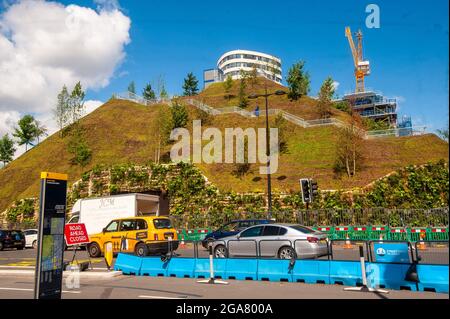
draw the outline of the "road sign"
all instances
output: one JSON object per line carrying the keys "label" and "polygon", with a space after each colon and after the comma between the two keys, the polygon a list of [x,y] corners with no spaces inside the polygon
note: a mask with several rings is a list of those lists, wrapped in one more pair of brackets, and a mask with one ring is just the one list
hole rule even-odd
{"label": "road sign", "polygon": [[64,243],[64,232],[67,188],[67,174],[43,172],[41,176],[40,203],[38,234],[38,245],[35,282],[35,299],[61,299],[63,271]]}
{"label": "road sign", "polygon": [[69,224],[65,225],[65,229],[64,233],[67,246],[75,245],[86,244],[90,242],[89,237],[86,230],[85,224],[81,223],[72,223],[74,224]]}
{"label": "road sign", "polygon": [[374,243],[375,258],[375,262],[403,263],[409,263],[410,261],[409,254],[409,250],[408,243],[404,242],[404,243]]}

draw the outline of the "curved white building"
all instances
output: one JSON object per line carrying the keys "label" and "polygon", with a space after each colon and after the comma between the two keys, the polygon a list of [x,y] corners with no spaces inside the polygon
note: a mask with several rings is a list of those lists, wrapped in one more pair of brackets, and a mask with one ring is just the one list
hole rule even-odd
{"label": "curved white building", "polygon": [[237,50],[233,50],[225,53],[217,60],[217,69],[204,70],[204,83],[205,87],[214,82],[224,81],[229,75],[234,79],[239,79],[241,76],[241,70],[249,72],[256,68],[259,74],[275,82],[280,83],[282,82],[282,76],[281,59],[275,56],[255,51],[246,50]]}

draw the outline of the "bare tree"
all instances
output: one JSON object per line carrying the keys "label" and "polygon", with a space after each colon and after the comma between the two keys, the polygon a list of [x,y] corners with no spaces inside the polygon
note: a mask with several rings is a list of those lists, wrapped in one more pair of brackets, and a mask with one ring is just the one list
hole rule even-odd
{"label": "bare tree", "polygon": [[63,128],[68,124],[69,120],[69,111],[70,113],[69,106],[69,102],[70,96],[68,92],[67,87],[64,85],[60,93],[58,94],[57,99],[57,103],[54,110],[53,111],[54,117],[56,121],[60,131],[60,135],[62,138],[63,132]]}
{"label": "bare tree", "polygon": [[334,167],[334,171],[339,174],[345,171],[348,177],[352,177],[355,176],[357,171],[362,168],[363,154],[362,150],[363,146],[363,138],[360,129],[356,126],[357,120],[353,115],[349,126],[340,129],[337,142]]}

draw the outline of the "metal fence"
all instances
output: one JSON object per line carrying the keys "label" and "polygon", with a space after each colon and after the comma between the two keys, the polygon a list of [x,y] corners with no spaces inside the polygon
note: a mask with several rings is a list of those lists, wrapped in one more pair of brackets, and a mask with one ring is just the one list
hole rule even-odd
{"label": "metal fence", "polygon": [[[327,225],[381,225],[410,227],[421,226],[448,226],[449,212],[448,207],[443,208],[427,209],[394,209],[378,208],[356,209],[328,209],[308,210],[288,211],[274,212],[273,215],[277,222],[295,222],[306,226]],[[247,213],[248,217],[255,213]]]}
{"label": "metal fence", "polygon": [[393,129],[379,130],[367,131],[366,134],[367,138],[371,138],[384,137],[390,136],[394,137],[409,136],[422,135],[426,133],[426,127],[424,126],[412,126],[414,127],[397,128]]}
{"label": "metal fence", "polygon": [[[398,209],[376,208],[348,209],[326,209],[292,210],[276,211],[272,212],[272,217],[276,222],[285,223],[296,223],[311,227],[327,225],[331,226],[348,225],[382,225],[392,227],[434,227],[441,226],[445,227],[449,225],[449,207],[425,209]],[[211,227],[215,228],[233,220],[246,219],[267,219],[269,214],[265,211],[259,211],[255,212],[228,212],[223,214],[223,217],[213,219],[207,214],[200,216],[196,215],[195,218],[188,216],[173,216],[175,220],[176,224],[180,228],[192,228]]]}
{"label": "metal fence", "polygon": [[[271,109],[267,111],[269,115],[275,115],[282,114],[284,119],[294,124],[305,128],[308,127],[315,127],[328,125],[332,125],[343,128],[351,128],[363,138],[366,139],[391,136],[397,137],[401,136],[420,135],[425,134],[426,127],[422,126],[418,126],[406,128],[399,128],[383,130],[369,131],[356,127],[352,127],[348,124],[336,118],[330,118],[310,120],[306,120],[281,109]],[[189,98],[191,99],[186,99],[186,102],[212,115],[235,113],[248,118],[251,117],[256,117],[255,112],[245,110],[236,106],[225,107],[221,108],[213,108],[206,104],[195,99]],[[258,116],[265,116],[265,112],[260,112]]]}
{"label": "metal fence", "polygon": [[131,92],[124,92],[120,93],[114,93],[112,98],[133,101],[137,103],[149,106],[154,104],[163,103],[168,103],[171,101],[168,99],[152,99],[150,100]]}

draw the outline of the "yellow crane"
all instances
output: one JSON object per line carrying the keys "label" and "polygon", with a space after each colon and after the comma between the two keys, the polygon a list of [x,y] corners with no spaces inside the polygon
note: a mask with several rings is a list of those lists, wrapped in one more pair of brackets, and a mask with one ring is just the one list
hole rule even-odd
{"label": "yellow crane", "polygon": [[356,34],[357,40],[357,47],[355,47],[350,27],[345,27],[345,36],[347,37],[352,53],[354,64],[355,69],[356,87],[356,93],[365,92],[364,83],[364,77],[370,75],[370,66],[369,61],[363,61],[362,42],[362,33],[360,29]]}

